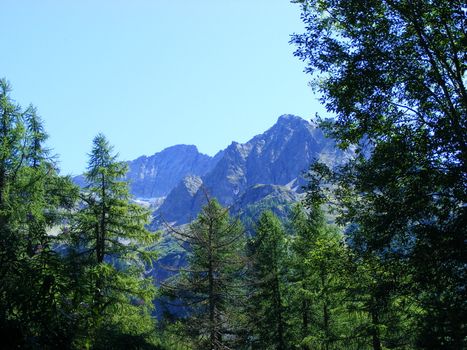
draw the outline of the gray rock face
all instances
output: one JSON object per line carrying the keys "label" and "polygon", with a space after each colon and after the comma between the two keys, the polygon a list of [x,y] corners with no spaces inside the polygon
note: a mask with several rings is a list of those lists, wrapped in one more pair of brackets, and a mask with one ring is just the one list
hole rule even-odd
{"label": "gray rock face", "polygon": [[[193,145],[178,145],[170,147],[149,157],[143,156],[128,162],[129,168],[126,178],[130,183],[130,191],[138,201],[155,209],[152,227],[156,228],[167,222],[176,225],[184,224],[196,217],[203,205],[207,202],[207,198],[214,197],[224,206],[229,206],[238,213],[247,206],[254,212],[254,202],[262,207],[276,199],[281,203],[297,200],[296,194],[301,192],[301,186],[306,183],[302,176],[314,159],[318,159],[332,166],[348,158],[349,154],[337,149],[334,141],[324,136],[323,131],[302,118],[291,115],[282,115],[272,127],[262,134],[256,136],[244,144],[234,142],[223,151],[218,152],[214,157],[202,154]],[[75,184],[84,185],[84,176],[74,177]]]}
{"label": "gray rock face", "polygon": [[[165,197],[181,180],[187,176],[202,176],[211,171],[223,155],[223,151],[219,152],[213,157],[200,153],[195,145],[175,145],[155,154],[151,156],[142,156],[134,160],[128,162],[128,171],[126,175],[125,180],[129,181],[131,194],[138,199],[159,199]],[[86,181],[84,175],[80,175],[73,178],[74,183],[81,187],[86,187]]]}
{"label": "gray rock face", "polygon": [[177,224],[187,223],[190,218],[194,218],[205,201],[206,193],[211,197],[217,198],[222,205],[237,207],[240,202],[251,202],[251,196],[255,196],[258,201],[267,196],[278,194],[279,188],[268,186],[254,189],[258,184],[288,186],[287,192],[284,188],[280,192],[281,196],[292,191],[299,192],[301,187],[297,184],[303,183],[301,176],[315,158],[332,165],[340,162],[348,156],[337,149],[333,140],[326,138],[321,130],[302,118],[291,115],[284,115],[279,118],[276,124],[264,133],[256,136],[244,144],[234,142],[223,151],[222,155],[213,168],[202,177],[202,185],[195,194],[183,189],[186,185],[180,185],[170,192],[164,204],[155,212],[155,216],[172,217]]}
{"label": "gray rock face", "polygon": [[190,175],[199,176],[203,176],[213,168],[219,158],[219,154],[213,157],[198,152],[196,146],[190,145],[177,145],[164,149],[164,150],[149,157],[145,156],[140,157],[135,160],[128,162],[129,166],[129,170],[127,174],[127,178],[130,182],[130,191],[135,197],[146,198],[164,197],[185,177]]}
{"label": "gray rock face", "polygon": [[249,187],[258,184],[268,184],[285,185],[299,176],[303,171],[307,169],[314,158],[320,158],[331,150],[335,151],[334,142],[325,138],[321,130],[313,126],[304,119],[290,115],[285,115],[280,117],[275,125],[264,133],[255,137],[244,144],[233,143],[225,150],[224,155],[215,168],[204,177],[205,187],[210,191],[211,195],[217,198],[223,204],[230,204]]}
{"label": "gray rock face", "polygon": [[235,212],[241,210],[249,205],[254,204],[262,200],[267,199],[274,199],[278,201],[285,202],[295,202],[300,199],[300,195],[287,186],[276,185],[268,184],[269,185],[262,184],[258,184],[247,189],[247,190],[239,199],[235,204],[233,208]]}
{"label": "gray rock face", "polygon": [[172,190],[163,203],[156,212],[158,213],[152,225],[156,227],[168,223],[185,223],[190,221],[195,217],[199,210],[195,197],[201,193],[200,189],[201,189],[203,183],[201,178],[197,176],[187,176]]}

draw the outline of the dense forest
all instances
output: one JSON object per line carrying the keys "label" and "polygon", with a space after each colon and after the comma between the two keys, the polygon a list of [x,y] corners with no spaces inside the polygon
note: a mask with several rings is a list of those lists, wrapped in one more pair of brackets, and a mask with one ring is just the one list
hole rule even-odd
{"label": "dense forest", "polygon": [[355,156],[335,168],[318,161],[310,164],[303,201],[294,204],[287,217],[278,216],[267,209],[247,225],[207,194],[203,210],[190,224],[166,229],[186,252],[186,264],[163,282],[154,280],[148,272],[157,258],[160,233],[148,230],[151,212],[133,201],[124,178],[127,169],[103,134],[96,135],[90,148],[84,187],[76,186],[70,177],[61,176],[53,152],[45,146],[47,135],[35,106],[19,107],[5,78],[0,81],[0,345],[4,349],[262,349],[467,349],[467,285],[466,281],[467,185],[467,5],[459,0],[296,0],[302,11],[305,33],[292,35],[291,43],[296,46],[295,55],[306,63],[306,71],[332,118],[319,119],[320,124],[342,149],[352,149]]}

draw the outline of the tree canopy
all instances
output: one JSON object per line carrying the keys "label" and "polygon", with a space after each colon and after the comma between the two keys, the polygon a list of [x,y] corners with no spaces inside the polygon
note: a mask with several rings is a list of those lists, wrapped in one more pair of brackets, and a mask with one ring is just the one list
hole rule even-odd
{"label": "tree canopy", "polygon": [[339,222],[353,228],[349,232],[349,241],[361,256],[377,258],[387,272],[395,266],[411,283],[397,283],[396,295],[407,293],[423,311],[419,319],[417,345],[428,348],[461,348],[465,341],[465,297],[466,271],[465,236],[467,228],[467,150],[466,37],[465,4],[461,1],[426,0],[342,1],[301,1],[306,32],[293,36],[292,42],[297,45],[296,55],[307,63],[306,71],[314,76],[314,85],[327,109],[336,117],[323,122],[331,136],[336,137],[342,147],[354,146],[358,157],[338,169],[327,169],[322,165],[314,165],[316,195],[326,182],[334,200],[338,201]]}

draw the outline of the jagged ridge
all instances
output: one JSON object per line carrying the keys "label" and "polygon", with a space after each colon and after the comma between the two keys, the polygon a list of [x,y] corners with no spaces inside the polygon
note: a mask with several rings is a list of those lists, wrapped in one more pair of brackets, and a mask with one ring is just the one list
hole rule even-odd
{"label": "jagged ridge", "polygon": [[[283,115],[278,120],[276,124],[264,133],[256,136],[244,144],[234,142],[225,149],[214,167],[197,181],[198,190],[195,194],[187,188],[191,181],[183,181],[173,190],[169,193],[166,200],[155,213],[155,220],[152,226],[157,227],[160,222],[158,218],[163,217],[176,224],[182,224],[187,222],[197,214],[202,206],[206,201],[206,195],[217,198],[222,205],[238,207],[243,198],[248,198],[248,192],[253,191],[258,195],[258,189],[254,187],[259,184],[284,186],[295,183],[295,187],[290,186],[286,190],[294,192],[300,189],[299,183],[305,183],[301,177],[314,159],[319,159],[331,165],[342,162],[349,155],[337,149],[334,141],[325,137],[321,129],[307,121],[299,117],[291,115]],[[266,191],[264,196],[272,194]],[[296,198],[290,194],[289,198]]]}

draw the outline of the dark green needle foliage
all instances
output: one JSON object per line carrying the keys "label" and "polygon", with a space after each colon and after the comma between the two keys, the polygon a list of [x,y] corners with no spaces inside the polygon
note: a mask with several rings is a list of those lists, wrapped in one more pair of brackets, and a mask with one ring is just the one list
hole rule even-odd
{"label": "dark green needle foliage", "polygon": [[290,255],[287,262],[289,266],[288,279],[291,289],[291,296],[290,307],[295,316],[293,326],[295,339],[300,342],[310,334],[312,322],[311,310],[313,301],[310,295],[307,291],[309,290],[308,282],[311,271],[305,266],[304,262],[308,257],[314,246],[314,241],[317,236],[317,230],[322,226],[322,222],[312,223],[304,209],[303,205],[297,203],[293,208],[291,216],[291,226],[290,233],[293,238],[290,247]]}
{"label": "dark green needle foliage", "polygon": [[255,236],[250,243],[249,285],[251,292],[249,296],[250,310],[250,323],[252,331],[252,349],[285,349],[290,348],[287,332],[286,295],[285,277],[286,241],[285,232],[279,219],[270,211],[266,211],[261,216],[256,225]]}
{"label": "dark green needle foliage", "polygon": [[150,215],[145,209],[130,203],[127,184],[120,180],[126,172],[124,164],[117,161],[104,137],[100,135],[95,139],[87,174],[88,186],[81,194],[69,177],[60,177],[54,159],[45,145],[47,136],[38,113],[33,106],[23,109],[11,99],[9,82],[1,78],[0,83],[0,331],[2,349],[81,349],[85,348],[104,349],[155,349],[154,322],[151,315],[155,293],[153,281],[145,277],[145,268],[152,262],[153,254],[146,251],[145,245],[153,243],[157,235],[144,229]]}

